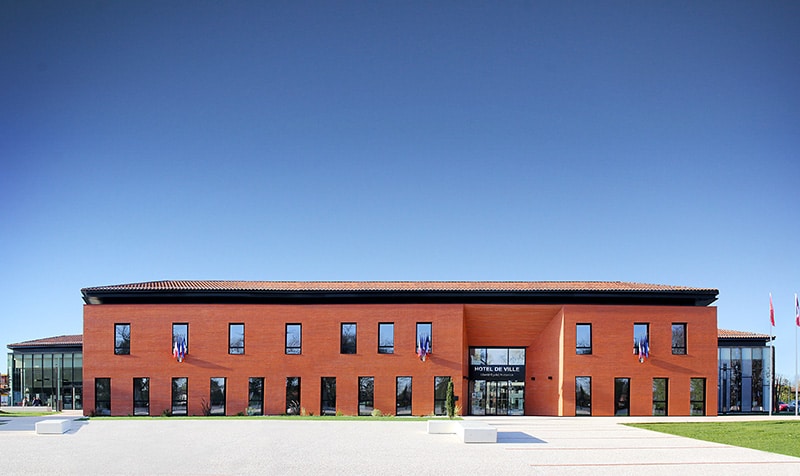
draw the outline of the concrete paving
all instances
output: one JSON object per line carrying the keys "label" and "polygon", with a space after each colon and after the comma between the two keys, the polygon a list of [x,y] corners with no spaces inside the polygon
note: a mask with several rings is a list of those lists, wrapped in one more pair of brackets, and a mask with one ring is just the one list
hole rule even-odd
{"label": "concrete paving", "polygon": [[[623,426],[627,422],[662,421],[715,421],[752,420],[760,417],[696,417],[690,418],[596,417],[592,418],[558,417],[483,417],[479,420],[498,427],[498,443],[464,445],[453,434],[427,434],[425,421],[400,421],[208,420],[150,419],[73,421],[71,430],[63,435],[36,435],[33,427],[41,418],[65,418],[60,416],[0,418],[0,470],[3,474],[134,475],[236,475],[240,474],[343,475],[413,475],[516,474],[575,475],[646,474],[650,475],[783,474],[800,474],[800,458],[694,440]],[[771,419],[798,419],[780,416]]]}

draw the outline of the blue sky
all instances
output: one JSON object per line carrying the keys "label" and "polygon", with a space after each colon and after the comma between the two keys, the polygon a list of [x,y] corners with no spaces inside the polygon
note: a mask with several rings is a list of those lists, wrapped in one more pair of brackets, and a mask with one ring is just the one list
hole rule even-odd
{"label": "blue sky", "polygon": [[719,288],[719,327],[769,333],[768,293],[773,292],[777,315],[778,373],[794,375],[794,292],[800,292],[798,267],[800,140],[800,4],[793,2],[198,2],[0,2],[0,340],[1,344],[82,331],[81,287],[166,279],[316,280],[616,280]]}

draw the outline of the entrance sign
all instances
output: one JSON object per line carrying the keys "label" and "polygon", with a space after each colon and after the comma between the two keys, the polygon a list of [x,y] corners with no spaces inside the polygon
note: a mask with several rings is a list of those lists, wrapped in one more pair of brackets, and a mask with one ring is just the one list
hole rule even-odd
{"label": "entrance sign", "polygon": [[470,368],[470,379],[475,380],[507,380],[524,381],[525,375],[525,365],[472,365]]}

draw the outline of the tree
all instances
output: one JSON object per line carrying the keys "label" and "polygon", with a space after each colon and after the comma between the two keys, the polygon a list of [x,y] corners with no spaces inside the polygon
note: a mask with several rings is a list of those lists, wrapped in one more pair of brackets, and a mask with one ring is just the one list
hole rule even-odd
{"label": "tree", "polygon": [[448,417],[452,419],[455,415],[455,406],[454,389],[454,385],[452,379],[449,379],[447,387],[446,400],[445,404]]}

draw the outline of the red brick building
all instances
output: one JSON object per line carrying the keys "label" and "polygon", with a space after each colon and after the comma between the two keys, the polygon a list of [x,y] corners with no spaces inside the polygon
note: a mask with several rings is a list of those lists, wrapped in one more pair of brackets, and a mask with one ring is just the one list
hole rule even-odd
{"label": "red brick building", "polygon": [[274,414],[295,413],[367,415],[374,411],[402,415],[443,413],[447,382],[452,380],[463,415],[715,415],[717,410],[717,342],[716,289],[615,282],[298,282],[166,281],[84,288],[84,401],[87,414]]}

